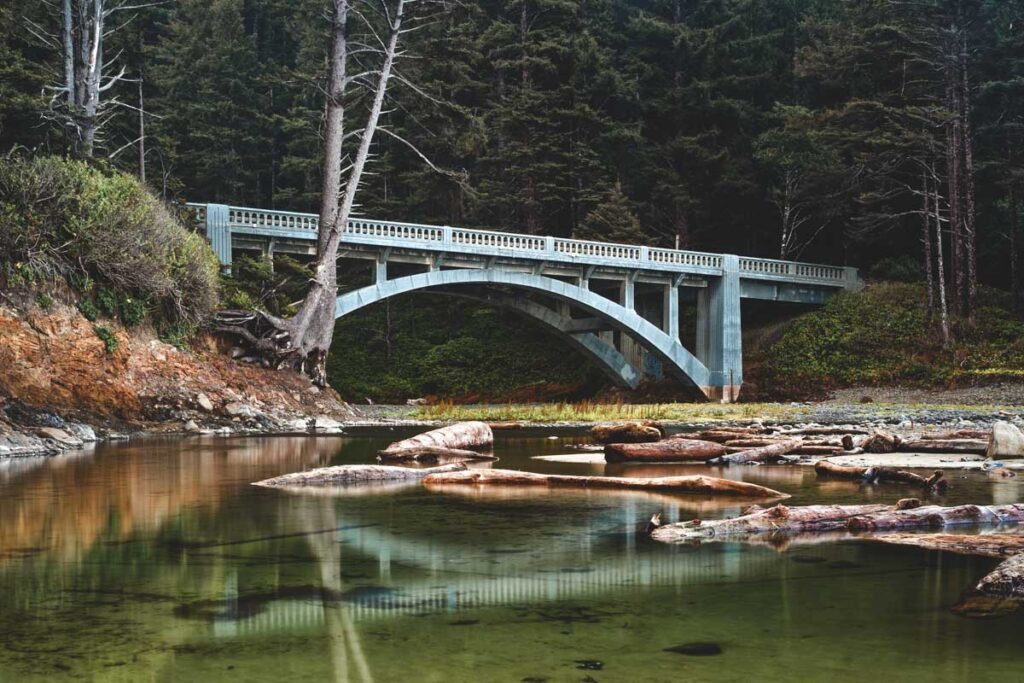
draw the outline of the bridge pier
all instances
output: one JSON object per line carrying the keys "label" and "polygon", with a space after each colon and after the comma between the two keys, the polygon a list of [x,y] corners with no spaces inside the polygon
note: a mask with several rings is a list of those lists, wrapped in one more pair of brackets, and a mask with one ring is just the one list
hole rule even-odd
{"label": "bridge pier", "polygon": [[740,295],[739,258],[735,255],[723,255],[723,276],[708,279],[708,286],[698,291],[697,340],[696,356],[709,369],[708,386],[702,388],[709,399],[730,402],[736,401],[743,380]]}
{"label": "bridge pier", "polygon": [[210,242],[213,249],[223,267],[226,271],[230,272],[232,261],[232,240],[229,219],[229,206],[220,204],[207,204],[205,215],[205,229],[207,238]]}

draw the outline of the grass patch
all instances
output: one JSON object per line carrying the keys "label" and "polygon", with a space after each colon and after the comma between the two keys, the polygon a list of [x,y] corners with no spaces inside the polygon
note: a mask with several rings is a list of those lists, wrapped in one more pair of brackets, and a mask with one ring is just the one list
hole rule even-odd
{"label": "grass patch", "polygon": [[442,403],[420,407],[414,414],[415,419],[448,421],[479,420],[492,422],[507,421],[530,423],[591,422],[649,419],[676,422],[702,422],[765,419],[784,421],[806,418],[812,407],[769,403],[728,404],[694,403],[638,404],[577,402],[573,403],[518,404],[471,406]]}

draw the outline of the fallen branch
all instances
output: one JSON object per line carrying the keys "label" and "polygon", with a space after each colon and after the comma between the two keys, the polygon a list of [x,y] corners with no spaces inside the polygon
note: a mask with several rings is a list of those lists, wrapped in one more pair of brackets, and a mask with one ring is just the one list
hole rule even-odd
{"label": "fallen branch", "polygon": [[785,455],[800,447],[803,442],[799,439],[791,439],[761,447],[742,451],[737,453],[726,454],[706,460],[708,465],[738,464],[756,462],[771,462],[779,460]]}
{"label": "fallen branch", "polygon": [[757,498],[789,498],[788,494],[750,483],[699,475],[655,478],[546,475],[514,470],[490,469],[431,474],[423,480],[426,486],[459,484],[473,486],[533,486],[554,488],[619,489],[636,489],[722,496],[731,496]]}
{"label": "fallen branch", "polygon": [[433,474],[461,472],[467,468],[460,462],[437,467],[421,469],[378,465],[347,465],[318,468],[311,470],[286,474],[257,482],[253,485],[269,487],[329,486],[341,484],[355,484],[367,482],[419,480]]}
{"label": "fallen branch", "polygon": [[816,474],[821,477],[857,480],[867,483],[904,483],[918,486],[927,491],[936,490],[944,491],[948,486],[942,472],[937,470],[929,477],[924,477],[915,473],[886,467],[866,467],[838,465],[827,460],[819,460],[814,467]]}

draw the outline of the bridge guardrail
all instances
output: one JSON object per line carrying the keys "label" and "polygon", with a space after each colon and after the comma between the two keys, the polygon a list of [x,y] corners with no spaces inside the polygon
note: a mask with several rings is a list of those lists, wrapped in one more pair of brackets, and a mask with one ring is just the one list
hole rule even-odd
{"label": "bridge guardrail", "polygon": [[[362,218],[351,218],[342,233],[351,238],[407,241],[427,249],[458,251],[461,246],[473,251],[486,250],[520,253],[529,258],[556,261],[611,261],[617,266],[651,270],[690,271],[713,274],[724,268],[724,258],[722,254],[540,236],[485,230],[399,222]],[[848,287],[856,287],[856,274],[844,267],[753,257],[739,257],[739,274],[756,277]],[[308,233],[313,240],[320,221],[316,214],[227,206],[228,224],[233,229],[281,230],[296,233]],[[207,204],[188,203],[189,207],[196,210],[198,221],[205,222]]]}

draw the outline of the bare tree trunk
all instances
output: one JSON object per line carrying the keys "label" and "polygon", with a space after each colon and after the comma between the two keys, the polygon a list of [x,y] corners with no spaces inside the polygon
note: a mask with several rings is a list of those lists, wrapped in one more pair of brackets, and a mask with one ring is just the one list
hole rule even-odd
{"label": "bare tree trunk", "polygon": [[139,134],[138,151],[139,179],[142,184],[146,184],[145,147],[145,114],[143,88],[143,79],[141,69],[140,70],[138,85],[138,130]]}
{"label": "bare tree trunk", "polygon": [[949,213],[949,228],[951,244],[950,257],[951,285],[950,297],[953,311],[958,314],[963,310],[962,304],[964,299],[963,262],[959,169],[960,141],[959,111],[957,89],[951,67],[947,67],[947,107],[951,117],[946,127],[946,155]]}
{"label": "bare tree trunk", "polygon": [[323,179],[316,263],[310,289],[297,314],[288,321],[270,320],[279,332],[267,340],[256,339],[236,327],[222,328],[239,334],[255,344],[258,350],[276,357],[276,363],[288,357],[300,361],[302,368],[318,386],[327,386],[326,361],[333,338],[337,289],[337,254],[342,233],[352,210],[382,111],[384,99],[395,61],[406,0],[398,0],[390,24],[373,100],[362,131],[358,148],[342,188],[342,159],[345,111],[343,101],[347,79],[347,21],[350,8],[349,0],[332,0],[332,23],[329,52],[330,69],[328,78]]}
{"label": "bare tree trunk", "polygon": [[923,200],[922,223],[923,230],[922,237],[927,290],[927,308],[929,321],[935,321],[935,282],[933,272],[931,235],[930,228],[929,187],[927,171],[922,171],[922,192]]}
{"label": "bare tree trunk", "polygon": [[1010,216],[1009,229],[1010,255],[1010,285],[1014,311],[1019,311],[1021,302],[1020,286],[1018,268],[1019,257],[1018,250],[1019,210],[1016,197],[1015,186],[1011,180],[1008,190],[1008,200]]}
{"label": "bare tree trunk", "polygon": [[64,85],[65,89],[68,108],[73,110],[76,101],[75,88],[76,81],[75,76],[75,60],[73,36],[72,0],[62,0],[62,37],[64,72]]}
{"label": "bare tree trunk", "polygon": [[950,340],[950,331],[948,317],[946,279],[944,269],[944,252],[940,209],[938,183],[935,184],[932,205],[934,210],[936,245],[937,289],[939,296],[939,302],[940,324],[944,346],[948,347]]}
{"label": "bare tree trunk", "polygon": [[966,30],[962,29],[961,34],[960,69],[960,101],[961,141],[964,165],[963,174],[964,212],[966,274],[966,311],[969,322],[974,324],[977,293],[977,249],[975,191],[975,179],[973,153],[973,135],[971,117],[970,83],[968,69],[968,54]]}

